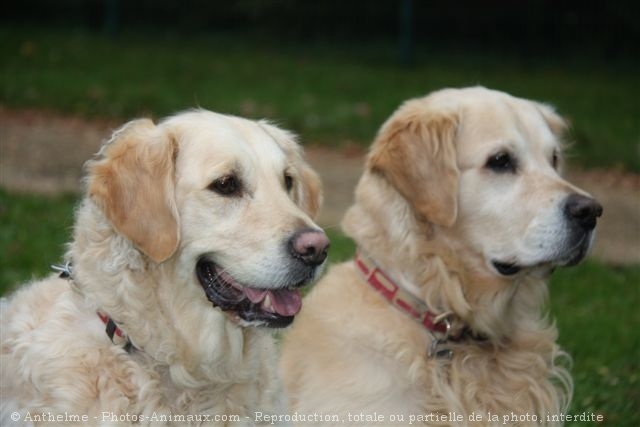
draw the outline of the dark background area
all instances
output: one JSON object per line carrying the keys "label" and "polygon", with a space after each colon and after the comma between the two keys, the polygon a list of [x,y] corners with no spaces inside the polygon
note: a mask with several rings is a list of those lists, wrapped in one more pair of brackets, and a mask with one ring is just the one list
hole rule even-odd
{"label": "dark background area", "polygon": [[2,7],[0,24],[22,25],[42,25],[98,30],[115,36],[121,31],[148,31],[187,35],[217,32],[240,33],[258,38],[281,39],[294,42],[385,40],[398,43],[401,60],[411,62],[414,47],[433,49],[489,49],[500,52],[525,55],[563,56],[588,55],[611,61],[637,61],[640,43],[640,1],[485,1],[463,0],[444,2],[412,0],[379,0],[373,1],[339,0],[308,1],[304,0],[141,0],[135,1],[113,0],[7,0]]}

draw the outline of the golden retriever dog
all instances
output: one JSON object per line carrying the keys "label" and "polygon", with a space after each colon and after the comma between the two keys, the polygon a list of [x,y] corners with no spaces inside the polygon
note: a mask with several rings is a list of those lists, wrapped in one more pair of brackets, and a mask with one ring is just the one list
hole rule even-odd
{"label": "golden retriever dog", "polygon": [[572,379],[560,360],[568,358],[556,343],[557,331],[546,315],[547,280],[554,268],[577,264],[589,250],[601,206],[590,196],[561,178],[562,150],[561,137],[566,123],[547,105],[479,87],[437,91],[423,98],[406,101],[383,125],[368,155],[365,170],[356,190],[355,202],[342,221],[344,230],[359,246],[355,259],[333,267],[306,298],[305,307],[284,341],[282,367],[292,411],[337,415],[336,421],[357,425],[423,424],[428,425],[527,425],[552,424],[568,406],[572,392]]}
{"label": "golden retriever dog", "polygon": [[325,259],[329,242],[323,231],[312,220],[320,207],[320,180],[305,162],[293,135],[263,121],[257,122],[200,110],[178,114],[156,125],[150,120],[134,120],[116,131],[94,159],[87,163],[86,194],[79,207],[62,277],[53,276],[24,286],[3,302],[1,324],[1,424],[38,425],[41,421],[68,424],[79,419],[90,425],[255,425],[257,415],[286,412],[271,329],[289,325],[302,305],[298,287],[314,280]]}

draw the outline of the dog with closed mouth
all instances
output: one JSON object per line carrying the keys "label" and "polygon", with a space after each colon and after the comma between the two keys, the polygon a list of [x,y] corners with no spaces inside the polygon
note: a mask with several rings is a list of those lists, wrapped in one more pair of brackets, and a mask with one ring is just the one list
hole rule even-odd
{"label": "dog with closed mouth", "polygon": [[283,343],[282,371],[293,411],[339,414],[347,424],[367,425],[367,419],[350,419],[349,414],[378,415],[391,425],[394,417],[399,424],[452,425],[495,425],[490,413],[502,423],[505,416],[514,416],[507,425],[544,425],[567,408],[572,392],[572,380],[562,361],[569,359],[556,343],[557,329],[546,317],[547,279],[556,267],[574,265],[584,258],[592,243],[597,219],[602,213],[600,203],[562,178],[562,135],[567,125],[550,106],[481,87],[460,89],[446,89],[404,103],[382,127],[368,154],[365,170],[356,189],[355,201],[343,220],[343,229],[359,246],[355,259],[333,267],[311,292],[298,319]]}
{"label": "dog with closed mouth", "polygon": [[62,274],[25,285],[1,303],[1,425],[10,425],[15,412],[24,423],[27,414],[86,415],[92,425],[132,424],[193,425],[254,425],[254,412],[279,413],[286,411],[270,328],[287,327],[301,308],[299,287],[315,280],[325,260],[330,241],[313,221],[321,202],[321,184],[315,172],[303,161],[302,152],[293,135],[265,121],[255,121],[198,110],[178,114],[155,125],[151,120],[135,120],[118,129],[93,160],[87,162],[86,194],[77,210],[73,235]]}

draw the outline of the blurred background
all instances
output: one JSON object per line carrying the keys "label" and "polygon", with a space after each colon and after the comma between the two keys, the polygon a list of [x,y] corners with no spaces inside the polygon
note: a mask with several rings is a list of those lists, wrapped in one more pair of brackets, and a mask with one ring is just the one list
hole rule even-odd
{"label": "blurred background", "polygon": [[6,0],[0,8],[0,292],[5,293],[19,283],[48,273],[48,265],[61,259],[73,220],[73,207],[79,197],[81,166],[115,127],[140,115],[157,119],[180,110],[196,107],[253,118],[267,118],[299,134],[309,159],[325,181],[326,202],[320,220],[332,237],[332,263],[352,256],[354,244],[340,232],[339,224],[361,170],[363,157],[379,126],[404,99],[421,96],[439,88],[481,85],[552,104],[570,121],[568,169],[569,178],[595,195],[606,208],[591,259],[577,267],[557,272],[552,279],[550,311],[560,327],[560,342],[573,356],[576,387],[572,413],[586,411],[603,414],[607,426],[640,426],[640,332],[640,120],[640,2],[515,1],[323,0],[183,0]]}

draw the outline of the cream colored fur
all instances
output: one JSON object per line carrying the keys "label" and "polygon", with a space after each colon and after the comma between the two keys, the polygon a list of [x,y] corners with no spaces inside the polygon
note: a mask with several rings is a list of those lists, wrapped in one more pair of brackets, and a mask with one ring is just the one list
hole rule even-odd
{"label": "cream colored fur", "polygon": [[[557,346],[557,330],[546,314],[547,281],[563,237],[562,198],[573,192],[584,193],[559,177],[560,136],[565,124],[548,106],[482,88],[444,90],[405,103],[383,126],[369,153],[366,169],[357,187],[355,201],[343,221],[344,231],[398,283],[425,303],[434,314],[451,313],[454,332],[466,326],[486,340],[468,338],[446,344],[453,352],[453,359],[427,357],[427,350],[433,338],[425,328],[391,305],[364,281],[352,260],[333,267],[307,297],[304,308],[284,341],[281,365],[292,411],[338,414],[346,425],[390,425],[390,416],[404,416],[398,424],[441,425],[549,425],[547,416],[565,412],[572,394],[572,383],[567,367],[570,358]],[[501,150],[508,150],[519,160],[517,173],[494,173],[485,166],[488,157]],[[491,264],[491,258],[502,257],[531,266],[512,276],[501,276]],[[437,422],[427,416],[453,413],[463,418],[462,422]],[[352,416],[383,415],[385,422],[367,422]],[[489,413],[500,418],[498,422],[489,420]],[[472,415],[484,417],[471,423]]]}
{"label": "cream colored fur", "polygon": [[[87,166],[87,194],[77,209],[74,231],[66,258],[74,263],[73,281],[51,277],[27,284],[1,304],[1,426],[11,425],[14,411],[21,415],[17,425],[32,425],[24,419],[64,415],[88,415],[87,425],[254,425],[254,412],[285,413],[286,407],[277,371],[276,352],[270,330],[242,326],[209,303],[193,272],[198,256],[213,251],[237,278],[266,281],[273,287],[282,280],[284,258],[283,239],[301,226],[317,228],[310,218],[316,214],[320,203],[320,181],[302,159],[301,152],[292,135],[269,124],[201,111],[182,113],[156,125],[147,120],[134,121],[120,129]],[[252,197],[222,198],[207,188],[214,179],[231,171],[239,173]],[[107,312],[137,347],[131,354],[109,340],[96,310]],[[285,169],[294,179],[293,190],[287,194],[282,180]],[[219,416],[240,416],[240,422],[226,422]],[[194,416],[195,422],[186,424],[180,416]]]}

